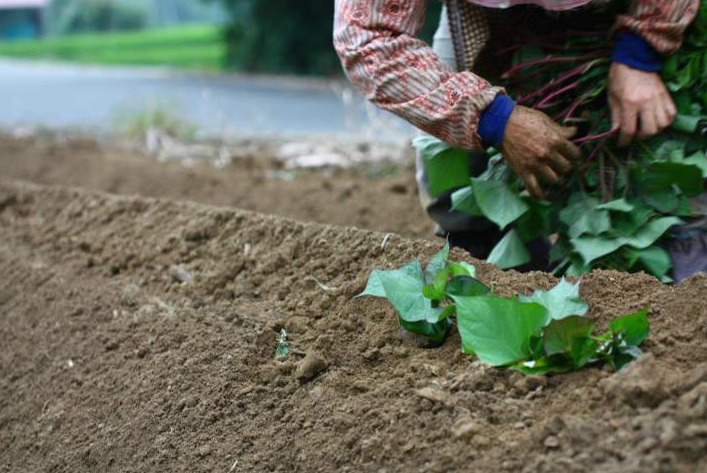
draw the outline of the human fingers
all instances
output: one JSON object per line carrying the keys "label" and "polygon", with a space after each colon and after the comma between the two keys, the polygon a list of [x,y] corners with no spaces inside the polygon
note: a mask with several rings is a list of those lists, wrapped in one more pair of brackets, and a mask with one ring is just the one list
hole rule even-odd
{"label": "human fingers", "polygon": [[667,99],[663,102],[663,106],[668,119],[668,123],[666,127],[673,123],[677,115],[677,109],[673,100],[668,94]]}
{"label": "human fingers", "polygon": [[670,120],[666,104],[661,103],[660,106],[656,107],[655,111],[656,115],[656,125],[659,131],[661,131],[669,126],[672,120]]}
{"label": "human fingers", "polygon": [[543,200],[544,196],[537,179],[535,175],[531,173],[527,173],[521,177],[530,195],[534,198],[539,200]]}
{"label": "human fingers", "polygon": [[557,151],[565,158],[571,161],[575,161],[580,159],[582,154],[580,148],[576,145],[567,139],[563,138],[557,142],[554,148]]}
{"label": "human fingers", "polygon": [[612,131],[615,131],[619,129],[621,125],[621,115],[620,108],[618,102],[614,98],[610,96],[609,99],[609,106],[611,113],[612,127]]}
{"label": "human fingers", "polygon": [[640,139],[645,139],[654,136],[658,131],[658,127],[656,123],[656,114],[655,105],[651,104],[641,109],[639,117],[640,126],[640,130],[638,130],[637,137]]}
{"label": "human fingers", "polygon": [[638,117],[638,114],[636,109],[632,107],[628,107],[624,105],[621,109],[621,124],[618,144],[621,148],[627,146],[632,142],[635,135]]}
{"label": "human fingers", "polygon": [[536,168],[537,173],[545,180],[552,184],[557,184],[560,180],[559,176],[552,170],[550,166],[543,164],[539,164]]}
{"label": "human fingers", "polygon": [[568,140],[570,139],[576,135],[578,130],[576,126],[566,127],[557,125],[560,133],[563,137],[564,138]]}
{"label": "human fingers", "polygon": [[570,162],[558,151],[552,151],[549,155],[547,159],[547,164],[555,173],[560,175],[565,174],[571,170],[572,166]]}

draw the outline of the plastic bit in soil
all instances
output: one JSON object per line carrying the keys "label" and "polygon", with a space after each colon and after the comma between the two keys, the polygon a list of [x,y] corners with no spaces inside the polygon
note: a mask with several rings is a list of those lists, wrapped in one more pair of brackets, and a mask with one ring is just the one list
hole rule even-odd
{"label": "plastic bit in soil", "polygon": [[287,333],[285,329],[281,329],[280,337],[279,340],[278,345],[275,352],[275,358],[279,360],[284,360],[289,356],[290,350],[289,345],[287,341]]}

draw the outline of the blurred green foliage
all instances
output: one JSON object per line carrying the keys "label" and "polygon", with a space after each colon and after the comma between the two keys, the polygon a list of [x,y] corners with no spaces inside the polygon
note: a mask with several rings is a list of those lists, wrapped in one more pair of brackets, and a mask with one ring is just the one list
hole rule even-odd
{"label": "blurred green foliage", "polygon": [[84,63],[105,64],[162,65],[187,69],[209,70],[216,71],[222,69],[225,63],[226,49],[221,28],[216,25],[185,25],[166,28],[150,29],[134,32],[91,33],[57,37],[50,37],[46,39],[8,42],[0,42],[0,56],[65,60]]}
{"label": "blurred green foliage", "polygon": [[[230,20],[225,32],[228,45],[227,59],[230,66],[239,70],[267,73],[282,73],[316,75],[328,75],[340,73],[340,65],[332,45],[334,0],[299,0],[295,1],[279,0],[220,0],[228,10]],[[430,42],[438,21],[441,2],[430,0],[428,4],[428,18],[421,36]]]}
{"label": "blurred green foliage", "polygon": [[158,27],[190,22],[222,24],[226,18],[225,11],[219,3],[207,2],[195,0],[51,0],[43,13],[46,33],[50,35],[63,35],[77,33],[122,30],[133,30],[151,27]]}
{"label": "blurred green foliage", "polygon": [[149,19],[149,11],[144,3],[137,1],[125,0],[120,2],[112,0],[52,0],[48,5],[45,16],[48,32],[52,34],[62,34],[117,30],[137,30],[147,26]]}

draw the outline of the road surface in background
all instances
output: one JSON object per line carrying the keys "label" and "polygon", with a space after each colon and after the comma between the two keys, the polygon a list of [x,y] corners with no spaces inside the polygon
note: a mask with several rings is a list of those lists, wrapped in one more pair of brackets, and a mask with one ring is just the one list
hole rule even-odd
{"label": "road surface in background", "polygon": [[275,79],[236,75],[222,76],[187,75],[163,69],[145,68],[109,68],[56,63],[0,60],[0,126],[7,127],[26,125],[56,128],[74,128],[104,131],[115,129],[120,115],[133,115],[156,105],[165,107],[175,114],[196,125],[205,136],[285,136],[336,135],[366,139],[399,140],[413,135],[413,129],[390,114],[379,112],[341,83],[318,81]]}

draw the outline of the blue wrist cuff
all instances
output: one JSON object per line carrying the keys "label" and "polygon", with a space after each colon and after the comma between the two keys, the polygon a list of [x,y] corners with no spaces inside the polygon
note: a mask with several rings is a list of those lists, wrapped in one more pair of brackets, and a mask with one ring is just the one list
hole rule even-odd
{"label": "blue wrist cuff", "polygon": [[477,130],[485,146],[493,146],[497,148],[502,144],[508,120],[515,106],[515,102],[507,95],[499,93],[481,114]]}
{"label": "blue wrist cuff", "polygon": [[632,32],[622,32],[615,37],[612,57],[612,61],[624,64],[632,68],[648,72],[657,72],[661,69],[662,65],[660,57],[654,48],[644,39],[639,35]]}

